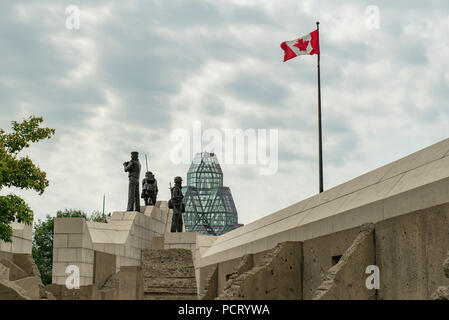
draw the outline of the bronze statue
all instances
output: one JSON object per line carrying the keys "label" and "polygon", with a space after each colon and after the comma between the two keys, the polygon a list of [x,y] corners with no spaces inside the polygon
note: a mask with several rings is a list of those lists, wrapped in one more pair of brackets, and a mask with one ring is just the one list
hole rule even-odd
{"label": "bronze statue", "polygon": [[185,205],[183,201],[184,197],[182,193],[182,178],[178,176],[174,178],[175,186],[171,190],[171,198],[169,201],[169,208],[173,209],[173,214],[171,228],[171,232],[182,232],[183,224],[183,219],[182,215],[185,211]]}
{"label": "bronze statue", "polygon": [[142,181],[142,191],[141,198],[143,198],[146,206],[151,205],[155,206],[158,192],[157,181],[155,178],[153,173],[149,171],[147,171],[145,175],[145,177]]}
{"label": "bronze statue", "polygon": [[127,211],[136,211],[140,212],[139,184],[139,179],[140,175],[141,165],[138,158],[138,152],[134,151],[135,152],[131,152],[131,160],[123,163],[124,169],[125,172],[129,172],[129,183],[128,198],[128,202]]}

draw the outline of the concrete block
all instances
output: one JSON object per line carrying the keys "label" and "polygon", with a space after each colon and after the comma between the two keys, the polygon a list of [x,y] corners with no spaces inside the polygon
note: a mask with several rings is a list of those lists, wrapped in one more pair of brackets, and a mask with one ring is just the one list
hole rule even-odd
{"label": "concrete block", "polygon": [[196,243],[196,239],[197,233],[193,232],[177,232],[175,233],[169,233],[165,234],[165,243],[169,244],[172,243],[185,243],[183,244],[192,243]]}
{"label": "concrete block", "polygon": [[377,201],[364,206],[343,212],[334,216],[329,219],[333,227],[332,231],[335,232],[345,230],[359,226],[365,223],[376,222],[380,221],[384,219],[384,205],[383,201]]}
{"label": "concrete block", "polygon": [[12,251],[10,252],[17,253],[22,253],[23,243],[24,241],[26,241],[21,238],[14,237],[12,243]]}
{"label": "concrete block", "polygon": [[152,210],[156,207],[152,206],[146,206],[145,208],[144,215],[148,217],[149,216],[151,216]]}
{"label": "concrete block", "polygon": [[27,240],[32,241],[33,233],[33,229],[32,225],[25,225],[24,224],[23,229],[22,237]]}
{"label": "concrete block", "polygon": [[54,221],[54,232],[55,234],[64,233],[83,233],[85,224],[86,222],[84,218],[55,218]]}
{"label": "concrete block", "polygon": [[333,233],[319,237],[312,238],[303,242],[303,251],[304,255],[303,270],[303,297],[306,301],[312,299],[317,288],[322,284],[325,272],[331,268],[333,264],[333,257],[341,257],[354,241],[360,230],[359,226],[345,231]]}
{"label": "concrete block", "polygon": [[[17,253],[13,255],[12,260],[15,264],[25,271],[28,276],[36,276],[40,278],[40,273],[37,266],[34,261],[32,257],[31,253],[25,253],[17,254]],[[29,242],[31,241],[26,241]]]}
{"label": "concrete block", "polygon": [[124,244],[127,242],[129,235],[130,235],[128,231],[115,231],[113,235],[112,235],[114,242],[115,243],[120,244]]}
{"label": "concrete block", "polygon": [[65,248],[68,247],[68,234],[55,234],[54,237],[53,244],[54,248],[58,248],[61,247]]}
{"label": "concrete block", "polygon": [[131,212],[125,212],[123,216],[123,220],[134,220],[135,217],[138,212],[133,211]]}
{"label": "concrete block", "polygon": [[80,248],[82,249],[76,249],[77,251],[77,261],[87,263],[94,263],[94,250],[90,249]]}
{"label": "concrete block", "polygon": [[19,229],[15,229],[12,225],[13,231],[13,237],[22,238],[23,238],[23,225],[22,227],[21,225]]}
{"label": "concrete block", "polygon": [[66,262],[55,262],[53,263],[52,272],[52,277],[67,277],[66,271],[67,267],[70,263]]}
{"label": "concrete block", "polygon": [[380,282],[381,286],[378,292],[378,298],[384,300],[430,299],[432,293],[440,286],[449,286],[449,279],[445,277],[441,266],[446,256],[449,245],[449,205],[445,204],[416,211],[376,223],[376,263],[380,269]]}
{"label": "concrete block", "polygon": [[449,156],[441,159],[427,164],[405,173],[400,180],[389,193],[389,196],[392,196],[433,182],[449,177]]}
{"label": "concrete block", "polygon": [[93,250],[99,251],[101,252],[105,252],[105,244],[103,243],[94,243],[93,246]]}
{"label": "concrete block", "polygon": [[0,280],[5,280],[9,281],[10,273],[9,268],[8,268],[2,264],[1,265],[1,260],[0,262]]}
{"label": "concrete block", "polygon": [[[93,285],[93,277],[81,277],[80,280],[80,286],[85,286],[83,287]],[[85,300],[90,300],[92,299],[85,298]]]}
{"label": "concrete block", "polygon": [[[152,241],[150,240],[144,240],[146,239],[142,240],[142,249],[147,249],[152,247]],[[152,237],[149,238],[152,239]]]}
{"label": "concrete block", "polygon": [[25,278],[13,281],[12,283],[20,287],[25,291],[27,296],[32,299],[37,301],[40,297],[40,287],[41,283],[40,278],[34,276],[30,276]]}
{"label": "concrete block", "polygon": [[93,271],[93,280],[96,287],[98,289],[102,288],[104,284],[108,278],[116,273],[116,256],[112,254],[109,254],[101,252],[95,251],[94,256],[95,256],[94,260]]}
{"label": "concrete block", "polygon": [[105,248],[104,252],[110,254],[115,254],[115,244],[111,243],[106,243],[104,247]]}
{"label": "concrete block", "polygon": [[113,212],[111,216],[111,220],[115,221],[116,220],[122,220],[124,213],[125,212]]}
{"label": "concrete block", "polygon": [[58,253],[57,260],[55,261],[62,262],[76,262],[77,260],[77,249],[75,248],[58,248]]}
{"label": "concrete block", "polygon": [[318,300],[372,300],[376,299],[376,290],[372,290],[367,288],[365,283],[367,276],[365,272],[367,266],[375,265],[374,224],[368,224],[363,226],[352,244],[336,262],[326,273],[323,281],[316,291],[313,299]]}
{"label": "concrete block", "polygon": [[416,188],[410,190],[390,197],[384,200],[384,219],[386,219],[405,214],[411,212],[443,204],[447,202],[449,198],[449,177],[441,180]]}
{"label": "concrete block", "polygon": [[105,230],[93,229],[91,230],[90,231],[90,235],[94,246],[99,243],[107,243],[111,242],[111,240],[107,235],[105,232]]}
{"label": "concrete block", "polygon": [[0,264],[9,269],[9,280],[12,281],[27,277],[29,275],[21,268],[9,259],[1,258],[0,260]]}
{"label": "concrete block", "polygon": [[138,266],[124,266],[120,268],[119,294],[119,300],[143,300],[143,294],[144,296],[143,287],[143,276],[141,268]]}
{"label": "concrete block", "polygon": [[0,251],[8,252],[12,252],[12,243],[10,242],[6,243],[6,242],[0,240]]}
{"label": "concrete block", "polygon": [[116,244],[114,250],[114,254],[117,256],[124,256],[125,254],[125,245],[123,244]]}
{"label": "concrete block", "polygon": [[[237,275],[239,281],[234,281],[230,280],[231,283],[226,284],[225,290],[220,294],[219,299],[262,300],[282,299],[286,300],[302,298],[302,281],[301,277],[302,255],[301,243],[287,242],[276,246],[269,255],[267,254],[263,265]],[[220,277],[220,269],[219,271],[219,279]]]}
{"label": "concrete block", "polygon": [[111,229],[115,230],[124,231],[128,231],[128,233],[131,229],[133,224],[132,220],[120,220],[118,221],[113,221],[109,224]]}
{"label": "concrete block", "polygon": [[24,239],[22,242],[22,246],[20,252],[21,253],[27,254],[31,254],[32,250],[32,241],[30,240]]}
{"label": "concrete block", "polygon": [[[86,263],[79,263],[77,264],[80,270],[80,273],[81,277],[92,278],[94,274],[94,264]],[[115,270],[115,266],[114,264],[114,268]]]}
{"label": "concrete block", "polygon": [[414,169],[436,160],[441,159],[447,152],[449,148],[449,138],[439,142],[424,149],[420,150],[401,159],[394,162],[391,169],[386,173],[383,179],[387,179],[400,173],[403,173]]}
{"label": "concrete block", "polygon": [[83,234],[68,234],[68,247],[72,247],[79,248],[84,247],[83,238]]}

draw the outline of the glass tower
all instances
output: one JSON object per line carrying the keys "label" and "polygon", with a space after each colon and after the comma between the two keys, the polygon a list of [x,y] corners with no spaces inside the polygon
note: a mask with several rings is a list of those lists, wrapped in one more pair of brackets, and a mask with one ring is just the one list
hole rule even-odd
{"label": "glass tower", "polygon": [[220,235],[239,227],[237,211],[229,188],[223,186],[223,172],[216,156],[214,153],[203,152],[196,154],[187,174],[187,186],[183,188],[184,198],[185,203],[184,224],[187,232],[198,232],[210,235]]}

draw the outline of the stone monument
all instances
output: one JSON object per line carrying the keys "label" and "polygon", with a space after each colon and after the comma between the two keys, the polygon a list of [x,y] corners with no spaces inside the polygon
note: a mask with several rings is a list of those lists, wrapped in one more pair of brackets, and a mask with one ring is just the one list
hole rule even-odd
{"label": "stone monument", "polygon": [[145,177],[142,181],[142,191],[141,198],[143,198],[146,206],[151,205],[155,205],[158,192],[157,181],[155,178],[153,173],[149,171],[147,171],[145,175]]}
{"label": "stone monument", "polygon": [[125,172],[129,172],[128,176],[129,178],[128,201],[127,211],[140,211],[139,187],[139,179],[140,175],[141,165],[138,158],[138,152],[134,151],[131,154],[131,160],[123,163],[124,169]]}
{"label": "stone monument", "polygon": [[169,208],[173,208],[173,214],[171,228],[171,232],[182,232],[183,224],[182,215],[185,210],[185,206],[183,200],[184,197],[182,193],[182,178],[178,176],[174,178],[175,186],[171,190],[171,198],[169,202]]}

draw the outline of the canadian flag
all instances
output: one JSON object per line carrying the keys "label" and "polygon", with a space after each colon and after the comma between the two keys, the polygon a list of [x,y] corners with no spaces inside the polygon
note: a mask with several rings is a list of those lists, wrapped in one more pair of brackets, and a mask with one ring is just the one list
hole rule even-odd
{"label": "canadian flag", "polygon": [[281,43],[281,47],[284,51],[284,62],[297,56],[302,55],[308,55],[319,54],[319,34],[318,29],[298,39]]}

